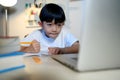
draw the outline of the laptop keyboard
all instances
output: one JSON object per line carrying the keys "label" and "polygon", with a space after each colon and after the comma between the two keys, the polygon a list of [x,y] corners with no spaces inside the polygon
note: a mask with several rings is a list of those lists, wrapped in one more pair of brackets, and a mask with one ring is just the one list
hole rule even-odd
{"label": "laptop keyboard", "polygon": [[77,58],[72,58],[72,59],[77,61],[79,59]]}

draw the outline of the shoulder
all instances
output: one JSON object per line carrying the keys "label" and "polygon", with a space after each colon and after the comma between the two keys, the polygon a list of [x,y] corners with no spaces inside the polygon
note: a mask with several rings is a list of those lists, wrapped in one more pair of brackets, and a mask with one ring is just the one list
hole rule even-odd
{"label": "shoulder", "polygon": [[58,35],[64,39],[64,40],[68,40],[69,42],[70,38],[72,40],[73,39],[77,39],[70,31],[68,28],[63,28],[61,31],[60,35]]}
{"label": "shoulder", "polygon": [[41,29],[36,29],[38,30],[34,30],[31,34],[41,34],[42,29],[41,31]]}
{"label": "shoulder", "polygon": [[33,31],[29,34],[28,34],[27,38],[29,35],[29,37],[40,36],[42,35],[41,30],[42,29],[38,29]]}
{"label": "shoulder", "polygon": [[71,30],[67,28],[63,28],[61,31],[61,35],[65,36],[63,37],[74,36],[70,31]]}
{"label": "shoulder", "polygon": [[66,43],[66,46],[71,46],[72,45],[77,41],[79,41],[70,31],[69,29],[65,28],[62,30],[62,32],[64,35],[64,39]]}
{"label": "shoulder", "polygon": [[68,28],[62,28],[61,33],[62,34],[66,35],[71,34]]}
{"label": "shoulder", "polygon": [[40,38],[42,34],[41,35],[41,31],[42,30],[38,29],[36,30],[35,30],[29,34],[24,38],[23,37],[23,41],[27,41],[38,40]]}

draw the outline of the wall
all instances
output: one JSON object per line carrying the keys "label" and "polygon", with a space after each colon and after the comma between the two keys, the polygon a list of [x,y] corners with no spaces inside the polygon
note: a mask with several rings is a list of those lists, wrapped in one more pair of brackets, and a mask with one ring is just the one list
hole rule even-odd
{"label": "wall", "polygon": [[[19,36],[21,40],[24,37],[24,35],[31,33],[34,30],[39,28],[26,28],[26,24],[25,24],[25,4],[26,2],[33,2],[33,0],[18,0],[17,4],[14,7],[11,8],[15,8],[13,9],[13,13],[9,15],[9,22],[8,25],[9,25],[9,34],[10,36]],[[65,7],[65,13],[66,13],[66,16],[69,16],[69,17],[67,17],[67,23],[66,23],[68,26],[67,26],[76,37],[80,37],[78,36],[79,30],[80,29],[80,25],[82,24],[80,23],[80,18],[82,18],[80,17],[80,10],[81,10],[81,6],[80,5],[81,4],[81,1],[79,0],[78,1],[73,1],[68,3],[67,1],[69,0],[66,0],[66,2],[64,2],[65,5],[67,6]],[[47,1],[48,4],[49,2],[55,2],[56,3],[57,2],[57,3],[62,3],[63,4],[63,1],[65,1],[65,0],[58,0],[56,1],[56,0],[49,0]],[[71,5],[69,6],[69,5]],[[69,14],[68,14],[69,13]]]}
{"label": "wall", "polygon": [[19,36],[21,40],[24,36],[25,35],[31,33],[32,31],[36,29],[37,28],[26,28],[25,19],[26,15],[25,14],[25,3],[29,2],[33,2],[33,0],[18,0],[17,4],[13,7],[14,9],[14,13],[9,16],[9,35],[12,36]]}
{"label": "wall", "polygon": [[77,0],[74,1],[74,0],[71,2],[70,1],[69,7],[69,11],[70,25],[70,30],[78,39],[80,36],[81,31],[80,33],[80,31],[82,23],[81,24],[82,20],[81,22],[82,18],[81,14],[83,6],[81,5],[83,5],[83,1]]}
{"label": "wall", "polygon": [[5,21],[4,10],[2,6],[0,6],[0,36],[4,36],[4,31],[3,33],[4,30],[4,28],[5,24],[4,26]]}

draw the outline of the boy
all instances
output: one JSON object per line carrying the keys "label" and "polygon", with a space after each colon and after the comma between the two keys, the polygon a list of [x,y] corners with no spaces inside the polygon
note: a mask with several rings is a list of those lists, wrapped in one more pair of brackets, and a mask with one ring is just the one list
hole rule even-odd
{"label": "boy", "polygon": [[42,29],[38,30],[35,31],[30,34],[21,41],[24,42],[31,42],[31,44],[27,46],[26,45],[22,45],[20,51],[30,53],[36,53],[44,51],[43,47],[44,48],[46,48],[47,53],[40,53],[42,54],[53,55],[57,54],[70,53],[77,53],[79,50],[79,44],[78,39],[77,39],[70,33],[65,29],[63,28],[65,20],[65,15],[63,9],[59,6],[57,4],[49,3],[50,4],[46,4],[42,9],[40,13],[39,17],[41,21],[41,23]]}

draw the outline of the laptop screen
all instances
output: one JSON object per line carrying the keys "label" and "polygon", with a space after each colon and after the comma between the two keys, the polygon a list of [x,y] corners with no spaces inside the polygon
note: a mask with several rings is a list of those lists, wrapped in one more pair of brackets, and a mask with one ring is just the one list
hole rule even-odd
{"label": "laptop screen", "polygon": [[82,10],[81,14],[82,18],[81,19],[82,26],[80,29],[81,34],[79,38],[80,42],[80,47],[79,54],[75,56],[73,55],[75,54],[63,55],[55,55],[58,56],[54,59],[56,59],[62,63],[64,63],[68,65],[76,70],[81,71],[88,71],[109,69],[113,69],[120,68],[120,6],[117,0],[83,0],[82,5],[81,3]]}
{"label": "laptop screen", "polygon": [[79,63],[79,69],[102,69],[115,68],[120,67],[120,47],[120,6],[118,2],[120,2],[120,1],[114,0],[85,0],[83,6],[84,6],[83,9],[82,16],[83,16],[82,20],[83,18],[82,32],[82,36],[80,39],[80,43],[81,47],[80,49],[80,53],[79,58],[80,56]]}

